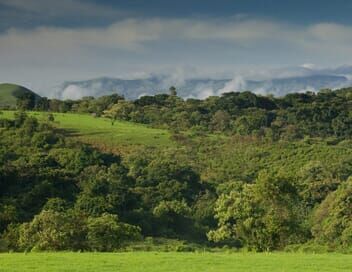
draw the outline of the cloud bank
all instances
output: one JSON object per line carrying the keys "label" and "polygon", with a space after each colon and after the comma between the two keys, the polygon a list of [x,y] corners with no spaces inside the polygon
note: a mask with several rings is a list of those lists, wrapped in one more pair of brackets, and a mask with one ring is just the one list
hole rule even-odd
{"label": "cloud bank", "polygon": [[[312,62],[320,65],[339,64],[352,62],[352,26],[325,22],[308,25],[295,25],[268,19],[235,16],[230,18],[136,18],[123,19],[104,27],[67,28],[61,27],[39,27],[32,29],[11,28],[0,34],[0,82],[10,81],[25,84],[29,82],[43,94],[52,86],[67,80],[83,79],[104,75],[118,77],[119,75],[139,72],[146,73],[158,72],[175,67],[174,82],[178,83],[181,72],[177,72],[177,67],[187,65],[208,73],[224,73],[233,74],[235,70],[250,69],[258,76],[263,69],[258,64],[269,67],[284,66],[288,63],[298,64],[305,63],[301,68],[306,72]],[[107,8],[72,0],[64,0],[60,10],[65,13],[65,5],[73,12],[80,10],[90,16],[89,12],[96,11],[100,14],[109,13]],[[35,12],[37,8],[49,13],[51,8],[42,1],[0,0],[1,4]],[[263,71],[261,77],[266,77]]]}
{"label": "cloud bank", "polygon": [[322,23],[306,26],[295,26],[273,21],[250,19],[234,20],[230,21],[218,19],[172,19],[152,18],[150,19],[128,19],[117,22],[106,27],[97,28],[70,28],[40,27],[29,30],[11,29],[0,35],[2,50],[12,47],[20,49],[26,47],[39,52],[43,49],[53,52],[72,50],[77,50],[81,48],[100,49],[111,49],[138,50],[142,48],[148,48],[148,42],[157,42],[162,43],[167,41],[178,42],[201,42],[205,41],[210,43],[227,42],[231,44],[250,48],[254,48],[259,45],[272,44],[277,48],[285,44],[301,50],[306,50],[310,52],[327,52],[338,49],[343,51],[333,53],[338,54],[351,53],[352,49],[350,45],[352,41],[352,27],[331,23]]}

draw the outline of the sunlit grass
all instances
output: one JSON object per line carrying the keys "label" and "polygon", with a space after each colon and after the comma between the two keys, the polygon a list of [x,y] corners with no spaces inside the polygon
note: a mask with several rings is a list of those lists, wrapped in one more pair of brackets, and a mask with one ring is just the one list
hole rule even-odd
{"label": "sunlit grass", "polygon": [[[117,121],[112,124],[111,120],[107,118],[96,117],[86,114],[64,113],[53,113],[55,120],[53,124],[58,127],[64,129],[72,136],[80,139],[85,142],[113,148],[120,145],[136,145],[159,146],[166,146],[171,145],[170,134],[167,130],[151,128],[145,125],[121,121]],[[48,113],[36,112],[30,112],[29,114],[41,120],[47,119]],[[3,111],[0,118],[13,118],[14,111]]]}
{"label": "sunlit grass", "polygon": [[234,271],[238,272],[245,271],[261,272],[266,271],[270,272],[295,271],[303,272],[318,271],[352,271],[352,256],[336,254],[314,254],[292,253],[191,253],[168,253],[146,252],[133,252],[129,253],[46,253],[14,254],[0,254],[0,272],[27,272],[31,271],[42,272],[61,272],[65,271],[80,272],[165,272],[173,271],[174,272],[227,272]]}

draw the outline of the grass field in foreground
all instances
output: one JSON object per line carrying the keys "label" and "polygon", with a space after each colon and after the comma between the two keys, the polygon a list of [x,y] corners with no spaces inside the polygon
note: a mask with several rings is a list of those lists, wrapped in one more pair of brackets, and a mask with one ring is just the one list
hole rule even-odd
{"label": "grass field in foreground", "polygon": [[246,271],[261,272],[266,271],[274,272],[278,271],[283,272],[298,271],[303,272],[318,271],[322,272],[327,271],[352,271],[352,256],[348,255],[332,254],[277,253],[176,253],[137,252],[131,253],[51,253],[7,254],[0,254],[0,272],[27,272],[31,271],[42,272],[112,272],[162,272],[166,271],[179,272],[221,272],[234,271],[239,272]]}
{"label": "grass field in foreground", "polygon": [[[131,123],[132,122],[116,121],[113,126],[110,119],[104,118],[97,118],[87,114],[63,113],[53,113],[55,120],[55,125],[68,131],[75,137],[79,137],[84,142],[99,145],[103,145],[107,147],[113,148],[119,145],[127,145],[131,144],[135,145],[162,146],[173,144],[172,143],[169,132],[167,130],[151,128],[141,124]],[[47,118],[48,113],[34,112],[30,112],[29,114],[38,118],[41,119]],[[0,115],[0,118],[12,118],[14,113],[13,111],[3,111],[2,115]]]}

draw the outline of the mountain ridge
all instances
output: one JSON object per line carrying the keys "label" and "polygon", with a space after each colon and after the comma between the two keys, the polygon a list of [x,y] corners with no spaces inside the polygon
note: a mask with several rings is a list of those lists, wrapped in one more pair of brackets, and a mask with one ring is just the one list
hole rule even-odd
{"label": "mountain ridge", "polygon": [[169,78],[168,76],[152,76],[148,78],[132,79],[126,79],[110,77],[101,77],[87,80],[75,81],[68,81],[64,83],[56,94],[57,97],[63,99],[78,99],[85,96],[93,96],[95,97],[117,93],[124,95],[127,99],[132,100],[144,95],[153,95],[168,92],[169,86],[175,86],[179,95],[185,98],[197,98],[202,99],[214,95],[219,95],[226,92],[237,91],[251,91],[258,94],[272,94],[276,96],[280,96],[294,92],[317,91],[324,88],[332,88],[332,89],[349,86],[350,80],[345,75],[323,74],[314,74],[303,76],[294,76],[261,80],[244,79],[243,77],[235,77],[231,79],[226,78],[222,79],[198,78],[185,79],[178,82]]}

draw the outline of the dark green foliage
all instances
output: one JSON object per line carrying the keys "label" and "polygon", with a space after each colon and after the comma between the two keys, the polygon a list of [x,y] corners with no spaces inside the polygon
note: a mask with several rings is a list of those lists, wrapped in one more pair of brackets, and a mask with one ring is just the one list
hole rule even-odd
{"label": "dark green foliage", "polygon": [[76,101],[69,100],[63,101],[54,99],[40,98],[29,92],[21,92],[17,95],[19,109],[35,109],[43,111],[62,112],[72,112],[89,113],[98,116],[104,115],[111,118],[148,124],[158,127],[166,127],[174,131],[185,130],[201,127],[205,132],[223,132],[227,134],[254,135],[274,140],[283,139],[290,140],[301,139],[305,136],[318,137],[334,136],[341,138],[349,138],[352,133],[352,117],[351,113],[352,89],[348,88],[335,91],[323,90],[317,93],[313,92],[289,94],[283,97],[260,96],[247,91],[239,93],[232,92],[223,94],[219,97],[213,96],[203,100],[192,99],[184,100],[178,96],[175,87],[170,87],[170,94],[160,94],[153,96],[144,96],[134,101],[125,101],[123,97],[115,94],[98,98],[86,97]]}
{"label": "dark green foliage", "polygon": [[114,96],[96,99],[89,97],[76,101],[43,100],[40,110],[59,111],[77,111],[109,116],[113,120],[120,119],[171,128],[175,145],[164,147],[136,147],[129,149],[120,156],[103,153],[92,147],[75,141],[53,127],[56,123],[49,114],[46,122],[41,122],[23,112],[16,113],[13,120],[0,119],[0,216],[1,250],[6,247],[12,250],[82,250],[115,251],[145,236],[179,239],[208,245],[246,247],[257,251],[302,249],[347,250],[352,247],[351,204],[352,148],[351,142],[352,128],[351,89],[300,94],[292,94],[279,98],[257,96],[249,92],[224,94],[220,97],[210,97],[204,100],[189,99],[185,101],[170,89],[171,94],[141,97],[135,101],[125,101],[122,97]]}
{"label": "dark green foliage", "polygon": [[[131,167],[130,174],[135,181],[134,193],[137,198],[134,216],[138,220],[143,220],[136,223],[142,226],[142,231],[147,235],[153,235],[171,237],[186,237],[196,239],[201,236],[204,238],[205,233],[200,233],[196,230],[198,221],[195,217],[194,210],[191,208],[199,201],[200,197],[205,191],[205,186],[201,185],[199,175],[189,166],[174,158],[171,158],[166,155],[158,158],[149,158],[148,155],[144,156],[138,156],[131,159]],[[148,217],[148,222],[143,221]]]}
{"label": "dark green foliage", "polygon": [[33,93],[22,89],[18,89],[14,91],[13,94],[17,99],[17,105],[18,109],[26,110],[30,110],[34,108],[36,104],[36,95]]}
{"label": "dark green foliage", "polygon": [[350,177],[346,182],[342,183],[336,191],[330,193],[318,207],[314,212],[313,217],[313,224],[312,231],[315,238],[319,243],[327,244],[335,248],[341,246],[345,248],[351,247],[352,243],[352,180]]}
{"label": "dark green foliage", "polygon": [[[0,167],[0,231],[9,248],[16,250],[36,249],[41,250],[99,250],[110,251],[119,248],[126,240],[130,241],[137,237],[140,229],[129,224],[141,226],[145,234],[165,235],[169,237],[187,237],[195,239],[205,235],[201,220],[209,220],[209,213],[196,219],[191,211],[191,207],[197,203],[201,203],[201,194],[205,193],[198,174],[189,166],[173,159],[161,160],[150,158],[144,162],[140,162],[136,159],[130,166],[136,170],[131,171],[122,164],[120,157],[114,155],[101,153],[85,145],[70,141],[62,134],[44,123],[39,123],[34,117],[29,117],[23,112],[18,112],[13,121],[3,122],[1,130]],[[112,233],[104,235],[110,229]],[[121,221],[117,221],[118,214]]]}
{"label": "dark green foliage", "polygon": [[116,215],[108,214],[104,214],[99,217],[89,218],[87,225],[87,238],[90,250],[101,251],[112,251],[121,248],[124,243],[133,241],[141,239],[140,228],[138,227],[122,223],[120,223]]}
{"label": "dark green foliage", "polygon": [[110,213],[123,214],[125,210],[130,209],[133,204],[134,197],[130,190],[133,186],[133,180],[127,177],[127,169],[118,164],[114,163],[110,167],[102,166],[94,166],[88,167],[81,172],[80,179],[78,185],[80,189],[80,193],[77,198],[76,204],[76,208],[83,211],[88,214],[95,216],[100,214],[109,212]]}
{"label": "dark green foliage", "polygon": [[10,225],[3,235],[3,241],[11,248],[17,250],[44,250],[48,251],[69,250],[113,251],[121,248],[125,243],[141,239],[140,228],[135,226],[119,222],[118,216],[110,214],[103,214],[97,217],[89,217],[84,214],[71,210],[57,210],[57,206],[52,209],[47,207],[39,214],[35,216],[31,222],[21,224],[16,226]]}
{"label": "dark green foliage", "polygon": [[[25,223],[19,226],[19,240],[18,244],[20,249],[27,250],[53,250],[51,251],[70,249],[75,249],[73,245],[79,241],[84,231],[84,221],[78,220],[72,214],[68,213],[51,210],[43,210],[40,214],[36,215],[32,221],[28,223]],[[82,245],[81,245],[76,249],[80,249]],[[73,244],[72,241],[76,241]]]}
{"label": "dark green foliage", "polygon": [[275,175],[265,172],[261,172],[258,177],[255,184],[245,184],[239,189],[226,194],[221,195],[216,206],[216,216],[219,220],[219,228],[215,231],[209,232],[209,238],[215,241],[228,240],[234,239],[251,248],[262,251],[264,250],[283,249],[287,244],[294,243],[299,243],[307,239],[306,230],[304,230],[300,224],[303,214],[300,200],[297,189],[292,180],[281,175]]}
{"label": "dark green foliage", "polygon": [[[17,250],[36,248],[42,250],[84,249],[89,248],[86,244],[85,238],[84,229],[84,221],[88,220],[89,212],[78,208],[79,200],[85,197],[103,197],[103,202],[112,207],[112,212],[119,213],[126,202],[121,200],[128,197],[129,178],[127,176],[127,171],[122,165],[119,157],[107,154],[102,154],[87,146],[66,141],[65,136],[56,131],[48,125],[39,123],[36,119],[29,117],[23,112],[16,113],[15,120],[2,124],[1,134],[0,163],[0,232],[4,232],[4,238],[10,248]],[[102,211],[95,216],[99,216],[106,210]],[[105,200],[105,196],[109,198],[110,202]],[[112,194],[108,195],[108,189]]]}
{"label": "dark green foliage", "polygon": [[144,123],[156,126],[167,127],[173,130],[185,130],[199,126],[210,132],[224,132],[232,134],[265,136],[275,141],[280,138],[290,140],[300,139],[307,135],[317,137],[334,136],[344,138],[349,138],[351,134],[351,89],[345,89],[328,93],[323,91],[317,94],[312,93],[300,94],[290,94],[282,98],[262,97],[249,92],[237,93],[226,93],[219,97],[210,97],[204,100],[189,99],[185,101],[173,95],[159,95],[142,97],[132,102],[124,101],[113,106],[105,111],[105,115],[112,118]]}

